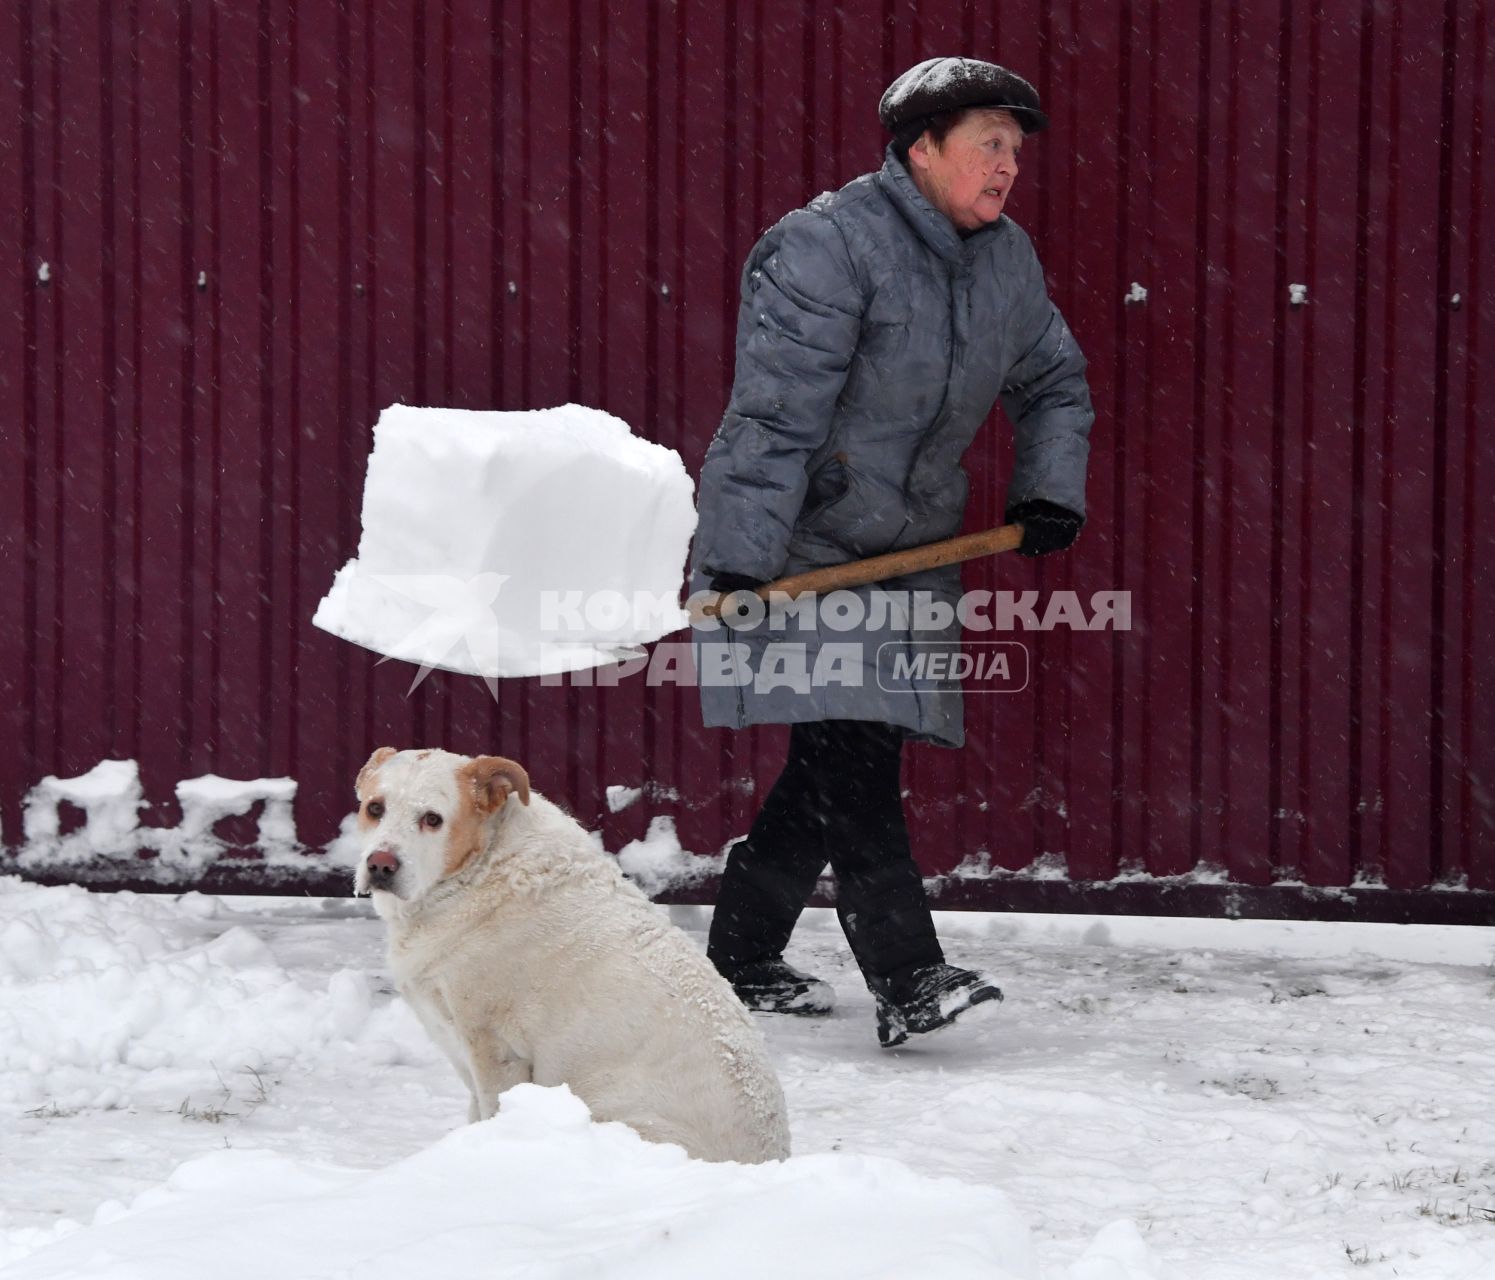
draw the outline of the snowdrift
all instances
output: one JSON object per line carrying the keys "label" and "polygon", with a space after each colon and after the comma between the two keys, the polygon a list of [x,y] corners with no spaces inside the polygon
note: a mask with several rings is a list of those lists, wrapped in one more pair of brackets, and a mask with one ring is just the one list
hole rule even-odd
{"label": "snowdrift", "polygon": [[111,1280],[262,1280],[266,1276],[348,1275],[370,1280],[431,1276],[460,1280],[522,1275],[531,1280],[604,1274],[615,1280],[725,1280],[730,1277],[939,1277],[944,1280],[1035,1280],[1036,1270],[1027,1230],[1004,1195],[995,1190],[919,1175],[890,1159],[821,1154],[756,1166],[694,1162],[680,1148],[647,1143],[621,1124],[593,1124],[583,1103],[566,1089],[521,1085],[506,1093],[495,1119],[458,1130],[414,1157],[373,1172],[306,1163],[263,1151],[228,1150],[192,1160],[128,1207],[106,1203],[90,1225],[8,1268],[7,1280],[107,1277]]}

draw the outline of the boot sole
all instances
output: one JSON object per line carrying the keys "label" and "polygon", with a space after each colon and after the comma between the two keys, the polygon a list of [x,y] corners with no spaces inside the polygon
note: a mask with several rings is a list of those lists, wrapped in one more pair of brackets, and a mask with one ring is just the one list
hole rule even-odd
{"label": "boot sole", "polygon": [[749,992],[733,989],[739,1000],[749,1011],[782,1014],[804,1017],[826,1017],[834,1012],[834,999],[808,991],[787,998],[777,997],[759,999]]}
{"label": "boot sole", "polygon": [[955,1008],[942,1012],[938,1021],[926,1026],[913,1027],[878,1000],[877,1025],[880,1046],[884,1048],[895,1048],[907,1042],[911,1036],[927,1036],[951,1027],[960,1019],[982,1006],[989,1006],[987,1014],[993,1013],[1004,997],[999,989],[989,987],[977,990],[969,1000]]}
{"label": "boot sole", "polygon": [[801,1005],[797,1006],[769,1006],[748,1004],[744,1002],[745,1006],[750,1012],[775,1014],[799,1017],[827,1017],[834,1013],[834,1007]]}

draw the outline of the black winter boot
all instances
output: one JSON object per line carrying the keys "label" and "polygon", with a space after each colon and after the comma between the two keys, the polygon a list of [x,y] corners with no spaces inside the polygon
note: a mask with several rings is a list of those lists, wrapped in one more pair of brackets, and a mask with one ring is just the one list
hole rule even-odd
{"label": "black winter boot", "polygon": [[989,1001],[1001,1002],[1003,993],[988,976],[941,963],[917,968],[908,978],[896,983],[880,983],[875,989],[878,1039],[882,1047],[893,1047],[903,1043],[911,1034],[923,1034],[946,1027],[975,1005]]}
{"label": "black winter boot", "polygon": [[812,1016],[828,1015],[834,1007],[834,992],[829,983],[795,969],[780,959],[754,962],[743,965],[719,965],[719,970],[732,986],[739,999],[749,1010]]}

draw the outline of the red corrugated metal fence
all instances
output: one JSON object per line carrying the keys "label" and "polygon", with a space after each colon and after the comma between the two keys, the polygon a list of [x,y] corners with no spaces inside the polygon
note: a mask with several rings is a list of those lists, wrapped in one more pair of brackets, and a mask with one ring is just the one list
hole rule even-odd
{"label": "red corrugated metal fence", "polygon": [[[1010,556],[968,570],[971,588],[1132,592],[1132,630],[1024,633],[1036,670],[1024,694],[971,698],[966,751],[915,750],[907,775],[921,860],[932,873],[985,854],[997,869],[1060,868],[1069,876],[952,885],[947,902],[1168,909],[1175,889],[1146,881],[1098,895],[1071,885],[1221,867],[1240,889],[1190,888],[1194,908],[1475,918],[1492,900],[1431,885],[1495,892],[1495,719],[1489,709],[1492,434],[1478,430],[1494,350],[1481,320],[1494,169],[1482,149],[1492,67],[1488,5],[1146,3],[605,2],[23,3],[0,15],[0,225],[11,254],[0,333],[5,452],[0,474],[0,816],[7,845],[19,843],[22,795],[44,775],[76,776],[106,757],[139,759],[153,825],[173,824],[173,784],[199,774],[296,777],[300,837],[315,846],[334,836],[361,759],[383,742],[506,752],[615,845],[670,813],[686,848],[710,853],[744,827],[782,752],[782,735],[704,732],[689,688],[551,689],[511,680],[495,705],[478,682],[438,674],[405,698],[410,673],[312,629],[313,606],[356,545],[363,464],[378,408],[395,401],[477,408],[589,403],[699,464],[729,388],[737,271],[754,238],[783,212],[881,162],[876,97],[896,71],[937,52],[995,57],[1036,81],[1054,125],[1029,148],[1010,212],[1034,235],[1058,301],[1090,358],[1097,411],[1088,530],[1072,556],[1034,566]],[[997,417],[972,452],[971,528],[997,523],[1010,448]],[[1277,882],[1384,883],[1383,895],[1306,896]],[[602,801],[607,784],[645,787],[645,800],[613,816]]]}

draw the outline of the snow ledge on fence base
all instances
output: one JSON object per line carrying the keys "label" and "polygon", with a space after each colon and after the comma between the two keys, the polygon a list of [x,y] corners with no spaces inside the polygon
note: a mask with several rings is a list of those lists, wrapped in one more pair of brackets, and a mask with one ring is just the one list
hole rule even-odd
{"label": "snow ledge on fence base", "polygon": [[[188,1161],[129,1206],[102,1205],[93,1224],[14,1263],[7,1280],[150,1276],[154,1280],[260,1280],[269,1275],[353,1275],[365,1280],[439,1276],[447,1280],[522,1274],[533,1279],[605,1273],[614,1280],[698,1280],[701,1276],[797,1278],[937,1276],[949,1280],[1035,1280],[1038,1270],[1027,1228],[1005,1195],[993,1189],[921,1175],[890,1159],[842,1154],[812,1155],[759,1166],[693,1161],[678,1147],[646,1143],[622,1124],[595,1124],[569,1089],[519,1085],[505,1094],[495,1119],[459,1129],[413,1157],[376,1171],[312,1164],[265,1151],[227,1150]],[[378,1124],[378,1116],[350,1116],[350,1122]]]}
{"label": "snow ledge on fence base", "polygon": [[521,413],[391,406],[380,415],[367,470],[358,556],[339,571],[312,619],[319,628],[385,655],[428,667],[487,677],[540,676],[614,663],[689,623],[679,603],[685,559],[695,524],[693,485],[677,452],[633,435],[625,422],[597,409],[571,404]]}

